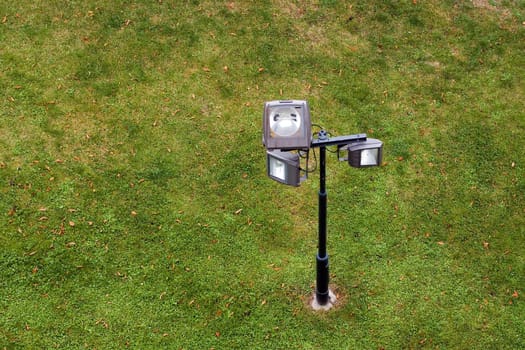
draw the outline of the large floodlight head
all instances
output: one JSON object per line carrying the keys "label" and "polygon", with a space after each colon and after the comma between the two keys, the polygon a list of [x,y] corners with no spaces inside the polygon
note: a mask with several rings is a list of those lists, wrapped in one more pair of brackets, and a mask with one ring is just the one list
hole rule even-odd
{"label": "large floodlight head", "polygon": [[364,167],[377,166],[381,165],[382,159],[382,153],[383,145],[382,141],[376,139],[368,138],[366,141],[362,142],[353,143],[346,146],[348,150],[348,162],[350,166],[359,168]]}
{"label": "large floodlight head", "polygon": [[311,127],[309,107],[306,101],[293,100],[287,101],[271,101],[265,103],[263,115],[263,143],[268,150],[278,149],[285,150],[305,150],[310,148],[311,140]]}
{"label": "large floodlight head", "polygon": [[299,186],[301,181],[300,176],[300,161],[298,153],[286,152],[282,152],[278,150],[273,151],[267,151],[267,168],[268,176],[274,180],[287,185],[295,186]]}

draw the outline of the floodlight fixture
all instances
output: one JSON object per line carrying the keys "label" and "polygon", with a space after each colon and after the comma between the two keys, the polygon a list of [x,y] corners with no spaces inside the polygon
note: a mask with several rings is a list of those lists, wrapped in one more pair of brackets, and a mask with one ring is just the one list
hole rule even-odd
{"label": "floodlight fixture", "polygon": [[348,162],[350,166],[358,168],[376,166],[380,166],[382,161],[383,145],[382,141],[375,139],[371,138],[367,138],[367,140],[363,142],[354,143],[347,146],[348,152]]}
{"label": "floodlight fixture", "polygon": [[301,181],[300,172],[300,158],[298,154],[290,151],[286,152],[278,150],[271,151],[267,151],[267,171],[270,178],[281,183],[292,186],[299,186]]}
{"label": "floodlight fixture", "polygon": [[382,162],[383,145],[382,141],[371,138],[366,138],[363,140],[358,142],[354,142],[344,145],[340,145],[338,148],[338,155],[342,152],[347,152],[347,157],[339,157],[339,161],[347,161],[350,166],[358,168],[365,167],[380,166]]}
{"label": "floodlight fixture", "polygon": [[310,148],[312,136],[311,131],[310,113],[308,103],[302,100],[287,100],[283,101],[270,101],[265,103],[263,115],[263,143],[268,151],[276,149],[285,150],[306,150]]}

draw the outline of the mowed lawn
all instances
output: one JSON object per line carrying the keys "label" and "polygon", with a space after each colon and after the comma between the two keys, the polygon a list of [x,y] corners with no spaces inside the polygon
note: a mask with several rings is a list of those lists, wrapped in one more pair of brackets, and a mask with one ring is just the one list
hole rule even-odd
{"label": "mowed lawn", "polygon": [[[517,0],[297,1],[52,0],[48,1],[4,0],[0,6],[0,349],[524,349],[525,337],[525,2]],[[313,121],[336,135],[365,133],[384,142],[383,165],[376,168],[352,169],[328,153],[328,247],[332,288],[339,301],[330,312],[313,312],[308,304],[314,290],[317,241],[317,210],[318,172],[296,189],[267,179],[261,120],[264,101],[281,99],[308,100]]]}

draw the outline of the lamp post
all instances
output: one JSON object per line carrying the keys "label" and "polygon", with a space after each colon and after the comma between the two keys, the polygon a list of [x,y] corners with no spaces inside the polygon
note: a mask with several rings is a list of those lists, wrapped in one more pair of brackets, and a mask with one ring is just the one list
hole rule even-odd
{"label": "lamp post", "polygon": [[[326,146],[320,146],[320,186],[318,194],[318,253],[316,257],[316,288],[315,292],[314,305],[327,305],[330,299],[329,282],[329,260],[326,247],[327,235],[327,203],[326,180]],[[322,140],[326,138],[326,133],[324,132],[319,134],[319,140]]]}
{"label": "lamp post", "polygon": [[[338,157],[342,161],[347,161],[351,167],[362,167],[377,166],[381,164],[383,143],[379,140],[367,138],[367,134],[360,134],[331,137],[322,129],[313,140],[311,136],[310,116],[307,101],[293,101],[276,101],[266,102],[263,114],[263,143],[267,149],[267,169],[269,177],[281,183],[294,186],[299,186],[301,181],[307,179],[308,169],[308,163],[305,169],[301,169],[299,155],[293,151],[305,151],[309,153],[311,149],[319,148],[319,154],[320,188],[318,194],[318,252],[316,256],[316,286],[313,300],[311,306],[316,310],[329,310],[335,302],[335,295],[329,290],[329,258],[327,252],[327,202],[326,179],[326,148],[330,146],[337,146],[338,155],[343,151],[349,152],[347,157]],[[306,173],[305,177],[300,177],[301,170]]]}

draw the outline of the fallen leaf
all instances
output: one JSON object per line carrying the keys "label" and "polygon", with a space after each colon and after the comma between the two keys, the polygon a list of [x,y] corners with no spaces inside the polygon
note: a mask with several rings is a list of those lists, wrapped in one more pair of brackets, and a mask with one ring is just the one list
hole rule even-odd
{"label": "fallen leaf", "polygon": [[242,208],[240,210],[239,208],[236,212],[235,210],[235,215],[239,215],[243,210]]}
{"label": "fallen leaf", "polygon": [[136,215],[137,217],[137,212],[135,211],[131,211],[131,216],[135,217]]}
{"label": "fallen leaf", "polygon": [[445,243],[442,241],[438,241],[437,244],[443,246]]}
{"label": "fallen leaf", "polygon": [[513,298],[518,298],[519,295],[517,291],[515,290],[513,294],[512,295]]}
{"label": "fallen leaf", "polygon": [[101,319],[99,320],[98,320],[94,323],[97,325],[101,324],[104,328],[108,329],[109,327],[109,325],[105,320]]}
{"label": "fallen leaf", "polygon": [[73,221],[69,221],[69,226],[74,227],[75,226],[75,222]]}
{"label": "fallen leaf", "polygon": [[489,247],[489,243],[484,241],[483,244],[484,249],[488,249]]}

